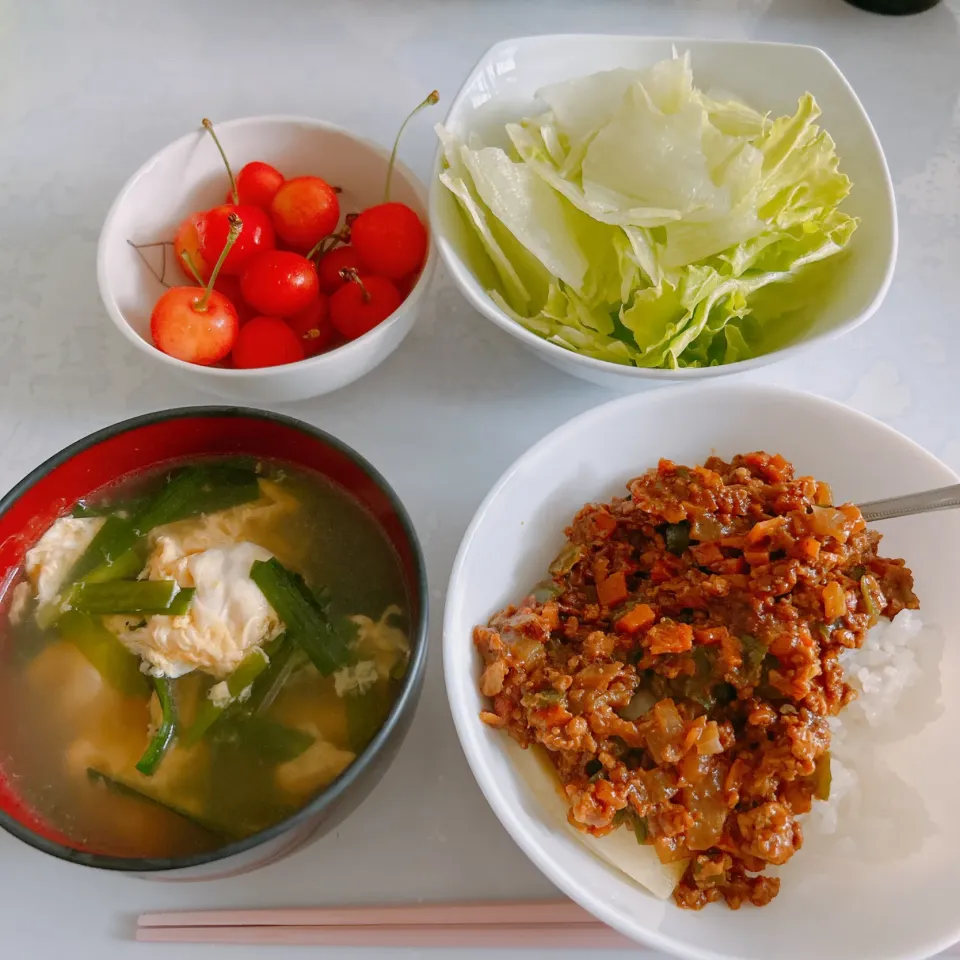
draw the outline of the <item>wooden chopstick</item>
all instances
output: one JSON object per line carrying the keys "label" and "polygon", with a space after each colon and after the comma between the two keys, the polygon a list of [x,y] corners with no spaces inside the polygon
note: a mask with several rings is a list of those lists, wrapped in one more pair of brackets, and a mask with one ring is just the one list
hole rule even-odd
{"label": "wooden chopstick", "polygon": [[366,924],[354,926],[336,925],[251,926],[247,925],[209,926],[173,926],[139,927],[135,938],[141,942],[242,944],[257,945],[308,945],[334,947],[457,948],[503,949],[508,948],[568,948],[589,951],[603,949],[638,949],[636,944],[600,922],[589,923],[545,924],[400,924],[382,925]]}
{"label": "wooden chopstick", "polygon": [[322,908],[296,908],[164,912],[142,914],[138,920],[138,928],[174,927],[275,926],[305,927],[318,926],[349,926],[464,925],[471,926],[517,924],[525,926],[562,924],[597,924],[596,918],[571,901],[562,899],[542,901],[485,901],[454,903],[391,904],[372,906],[345,906]]}

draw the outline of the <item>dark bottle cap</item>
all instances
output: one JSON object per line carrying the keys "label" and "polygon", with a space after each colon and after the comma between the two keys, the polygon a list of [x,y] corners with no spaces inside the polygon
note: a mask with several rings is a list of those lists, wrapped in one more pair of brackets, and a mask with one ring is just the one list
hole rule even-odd
{"label": "dark bottle cap", "polygon": [[904,15],[918,13],[929,9],[936,5],[941,0],[846,0],[851,4],[868,11],[886,15]]}

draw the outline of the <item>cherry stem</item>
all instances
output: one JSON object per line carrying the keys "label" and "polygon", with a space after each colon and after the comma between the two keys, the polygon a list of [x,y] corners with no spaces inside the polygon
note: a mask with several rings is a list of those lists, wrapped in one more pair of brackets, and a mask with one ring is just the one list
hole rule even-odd
{"label": "cherry stem", "polygon": [[[343,231],[325,236],[305,255],[306,259],[310,260],[318,254],[323,255],[339,244],[347,244],[350,238],[349,229],[344,229]],[[329,241],[330,247],[326,246]]]}
{"label": "cherry stem", "polygon": [[361,280],[357,271],[353,268],[346,267],[340,269],[339,274],[343,280],[357,284],[361,291],[364,303],[369,303],[372,297]]}
{"label": "cherry stem", "polygon": [[206,312],[217,277],[226,258],[241,232],[243,226],[241,218],[236,214],[231,212],[228,216],[229,229],[227,239],[211,275],[202,298],[194,304],[194,309],[199,312]]}
{"label": "cherry stem", "polygon": [[[147,268],[159,283],[166,287],[171,286],[165,281],[166,261],[166,249],[167,245],[172,245],[172,241],[158,241],[149,243],[137,244],[128,239],[128,244],[136,251],[138,256]],[[161,269],[159,274],[149,262],[143,252],[143,250],[157,247],[158,246],[162,248],[162,252]]]}
{"label": "cherry stem", "polygon": [[188,251],[184,250],[181,253],[181,259],[187,268],[189,272],[194,278],[199,286],[206,286],[194,264]]}
{"label": "cherry stem", "polygon": [[389,202],[392,176],[396,160],[399,143],[406,126],[413,117],[425,107],[437,104],[439,100],[439,92],[435,89],[419,104],[410,112],[401,125],[394,142],[389,162],[384,191],[384,203]]}
{"label": "cherry stem", "polygon": [[229,177],[234,204],[239,204],[239,197],[235,179],[233,172],[224,150],[215,132],[212,122],[208,119],[204,118],[201,123],[210,134],[219,151],[224,163]]}

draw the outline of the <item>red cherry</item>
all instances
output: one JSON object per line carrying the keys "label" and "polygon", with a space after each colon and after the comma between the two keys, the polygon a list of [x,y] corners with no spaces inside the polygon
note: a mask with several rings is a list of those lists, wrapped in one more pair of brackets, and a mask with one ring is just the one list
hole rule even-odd
{"label": "red cherry", "polygon": [[261,208],[248,205],[223,204],[201,214],[196,222],[200,254],[207,263],[216,262],[225,245],[229,229],[229,216],[234,213],[241,219],[243,226],[240,234],[223,264],[222,271],[228,275],[238,275],[255,254],[264,250],[274,249],[275,235],[269,215]]}
{"label": "red cherry", "polygon": [[439,101],[439,94],[435,89],[405,118],[396,135],[387,170],[383,203],[363,211],[351,224],[351,241],[366,270],[398,282],[407,275],[420,269],[424,261],[428,243],[426,229],[415,212],[404,204],[390,201],[391,182],[400,140],[406,126],[419,111]]}
{"label": "red cherry", "polygon": [[[181,223],[174,237],[174,252],[177,263],[186,278],[192,281],[199,280],[204,283],[209,279],[212,268],[202,256],[199,249],[199,238],[197,226],[199,219],[204,215],[200,213],[194,213],[189,216]],[[191,271],[187,263],[192,264],[197,276]]]}
{"label": "red cherry", "polygon": [[320,258],[317,269],[321,292],[332,294],[347,282],[342,277],[340,271],[344,269],[351,269],[358,272],[363,268],[355,249],[348,245],[335,247]]}
{"label": "red cherry", "polygon": [[400,306],[401,297],[393,283],[382,277],[370,274],[358,274],[354,271],[344,269],[345,279],[349,281],[333,294],[330,300],[330,321],[338,332],[348,340],[354,340],[371,330],[388,317]]}
{"label": "red cherry", "polygon": [[312,263],[300,254],[288,251],[271,250],[258,254],[246,266],[240,277],[240,286],[244,298],[257,312],[271,316],[287,317],[304,309],[318,296],[319,287],[316,269]]}
{"label": "red cherry", "polygon": [[395,283],[397,287],[402,299],[406,300],[416,285],[420,277],[419,271],[409,274]]}
{"label": "red cherry", "polygon": [[274,226],[279,237],[294,249],[304,253],[310,251],[320,240],[334,232],[339,221],[340,209],[337,194],[327,182],[316,176],[302,176],[285,181],[276,192],[270,208]]}
{"label": "red cherry", "polygon": [[322,292],[313,303],[304,310],[288,318],[287,322],[293,331],[302,339],[306,356],[314,356],[324,351],[334,339],[335,331],[329,320],[329,298]]}
{"label": "red cherry", "polygon": [[241,326],[254,316],[255,312],[245,300],[242,294],[239,277],[225,275],[221,273],[216,279],[213,286],[215,291],[225,296],[233,305],[237,313],[238,319]]}
{"label": "red cherry", "polygon": [[[236,186],[240,204],[257,206],[269,211],[273,198],[285,179],[279,171],[269,164],[259,161],[252,161],[244,166],[239,172],[236,178]],[[232,190],[227,193],[225,202],[233,203]]]}
{"label": "red cherry", "polygon": [[197,364],[210,365],[223,359],[234,345],[239,328],[237,313],[232,303],[223,295],[214,291],[209,294],[201,287],[175,287],[167,290],[155,304],[150,321],[151,334],[155,345],[163,352],[178,359]]}
{"label": "red cherry", "polygon": [[358,216],[351,226],[351,243],[368,270],[392,280],[398,280],[420,268],[425,258],[428,241],[426,229],[415,212],[403,203],[388,202],[367,209]]}
{"label": "red cherry", "polygon": [[268,367],[292,363],[304,359],[305,351],[302,339],[282,320],[276,317],[256,316],[241,328],[235,342],[232,353],[233,366],[242,369]]}

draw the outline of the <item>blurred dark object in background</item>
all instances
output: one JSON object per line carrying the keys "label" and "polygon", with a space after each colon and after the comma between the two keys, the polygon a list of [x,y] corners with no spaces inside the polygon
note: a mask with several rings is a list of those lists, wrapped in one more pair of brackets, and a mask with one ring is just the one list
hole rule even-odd
{"label": "blurred dark object in background", "polygon": [[918,13],[931,8],[941,1],[939,0],[846,0],[851,4],[867,11],[888,15],[902,15]]}

